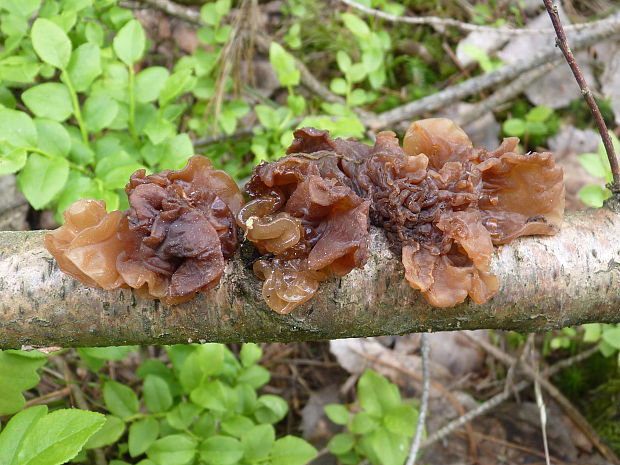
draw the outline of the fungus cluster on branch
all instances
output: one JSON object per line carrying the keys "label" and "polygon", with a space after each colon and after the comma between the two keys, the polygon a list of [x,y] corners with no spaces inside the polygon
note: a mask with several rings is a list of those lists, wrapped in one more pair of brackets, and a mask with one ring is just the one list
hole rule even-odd
{"label": "fungus cluster on branch", "polygon": [[405,135],[402,148],[394,132],[379,132],[374,147],[351,139],[333,139],[326,131],[310,128],[298,129],[286,156],[277,161],[256,166],[245,189],[250,201],[244,204],[241,192],[226,172],[215,170],[205,157],[193,156],[185,169],[146,176],[143,169],[133,174],[126,188],[130,206],[128,211],[106,213],[104,202],[87,199],[76,202],[65,213],[65,224],[45,237],[45,244],[62,269],[87,285],[109,289],[131,286],[143,297],[159,299],[168,304],[179,303],[218,284],[226,259],[231,258],[238,245],[237,225],[243,229],[246,240],[253,242],[261,256],[254,264],[254,274],[263,281],[262,295],[269,307],[279,313],[288,313],[314,296],[321,281],[334,276],[344,276],[354,268],[363,268],[368,257],[369,223],[384,229],[394,252],[401,254],[407,280],[432,306],[449,307],[464,301],[468,295],[477,303],[485,303],[498,289],[498,279],[489,271],[493,247],[524,235],[556,233],[564,211],[564,189],[561,169],[555,166],[551,153],[517,153],[518,138],[506,138],[496,150],[474,147],[467,135],[449,119],[435,118],[414,122]]}

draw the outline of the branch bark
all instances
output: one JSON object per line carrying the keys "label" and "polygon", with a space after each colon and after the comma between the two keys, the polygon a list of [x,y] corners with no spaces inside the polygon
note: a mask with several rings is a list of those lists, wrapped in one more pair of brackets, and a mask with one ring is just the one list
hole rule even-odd
{"label": "branch bark", "polygon": [[390,252],[382,232],[373,228],[370,260],[363,270],[355,270],[344,278],[326,281],[312,300],[289,315],[279,315],[264,306],[260,292],[261,282],[252,275],[251,266],[253,249],[246,244],[229,263],[219,286],[185,304],[170,307],[137,298],[131,290],[105,291],[86,287],[59,271],[54,261],[42,246],[42,231],[0,233],[0,348],[18,348],[23,345],[72,347],[135,344],[164,344],[206,341],[219,342],[260,341],[297,341],[371,336],[426,331],[494,328],[524,331],[539,331],[590,322],[620,322],[620,245],[617,240],[620,229],[620,214],[604,209],[568,215],[558,236],[523,238],[496,249],[492,266],[501,281],[500,291],[487,303],[481,306],[468,301],[453,308],[443,309],[430,307],[404,280],[400,259]]}

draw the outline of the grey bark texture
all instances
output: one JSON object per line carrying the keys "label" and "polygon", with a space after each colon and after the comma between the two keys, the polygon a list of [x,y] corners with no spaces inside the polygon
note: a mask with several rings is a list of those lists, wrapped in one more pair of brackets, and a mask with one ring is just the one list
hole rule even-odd
{"label": "grey bark texture", "polygon": [[381,230],[372,229],[370,259],[363,270],[355,270],[343,278],[325,281],[314,298],[288,315],[279,315],[267,308],[261,297],[261,283],[251,272],[252,247],[245,244],[228,264],[218,287],[180,306],[165,306],[156,301],[139,299],[131,290],[106,291],[86,287],[60,271],[42,243],[44,231],[0,232],[0,348],[19,348],[23,345],[72,347],[138,344],[164,344],[193,342],[298,341],[401,334],[412,332],[487,328],[538,331],[591,322],[620,322],[620,214],[604,208],[567,216],[559,234],[552,237],[526,237],[495,249],[492,267],[502,283],[499,291],[487,304],[479,305],[469,301],[452,308],[432,308],[405,280],[400,258],[391,253]]}

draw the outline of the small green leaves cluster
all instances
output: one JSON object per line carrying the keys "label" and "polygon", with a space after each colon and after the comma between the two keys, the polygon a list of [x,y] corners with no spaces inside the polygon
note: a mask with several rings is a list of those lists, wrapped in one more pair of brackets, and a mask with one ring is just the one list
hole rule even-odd
{"label": "small green leaves cluster", "polygon": [[[579,155],[579,162],[587,172],[596,177],[601,179],[606,183],[611,183],[613,179],[610,164],[602,140],[599,144],[597,153],[586,153]],[[599,184],[593,184],[582,187],[578,193],[579,199],[585,204],[592,207],[598,208],[602,207],[604,201],[611,197],[611,191],[607,188]],[[620,153],[620,142],[615,134],[611,130],[609,132],[616,154]]]}
{"label": "small green leaves cluster", "polygon": [[558,335],[551,338],[549,345],[551,349],[569,349],[578,339],[581,333],[581,341],[585,343],[597,343],[601,353],[604,357],[616,356],[618,360],[618,365],[620,365],[620,324],[613,324],[591,323],[581,325],[582,331],[572,328],[563,328]]}
{"label": "small green leaves cluster", "polygon": [[524,113],[505,120],[503,124],[503,131],[506,136],[522,138],[523,145],[540,145],[549,136],[555,133],[558,127],[558,117],[552,108],[540,105],[532,108],[526,112],[517,111],[516,113]]}
{"label": "small green leaves cluster", "polygon": [[397,386],[372,370],[366,370],[360,378],[357,385],[357,393],[359,405],[349,408],[340,404],[330,404],[325,407],[325,412],[331,421],[344,427],[345,431],[334,436],[328,443],[328,450],[337,456],[339,461],[344,464],[359,464],[365,457],[374,465],[403,465],[407,459],[410,443],[416,428],[418,412],[414,406],[402,399]]}
{"label": "small green leaves cluster", "polygon": [[40,6],[38,1],[4,2],[0,5],[1,32],[6,45],[0,60],[0,174],[18,173],[18,185],[34,209],[54,208],[58,221],[64,208],[79,198],[88,197],[105,200],[108,209],[125,208],[126,201],[121,191],[131,173],[137,169],[180,168],[194,152],[188,135],[177,133],[177,124],[186,107],[176,99],[193,88],[196,79],[192,70],[176,70],[171,74],[166,68],[155,66],[136,71],[148,47],[143,28],[130,11],[118,7],[113,0],[49,0]]}
{"label": "small green leaves cluster", "polygon": [[[256,392],[270,380],[270,373],[258,364],[263,351],[257,344],[243,344],[238,359],[226,346],[219,344],[170,346],[166,349],[171,365],[150,358],[138,368],[137,375],[143,381],[140,390],[102,376],[102,390],[104,406],[108,412],[105,424],[85,445],[86,449],[115,445],[117,457],[111,465],[126,465],[128,460],[145,465],[177,465],[194,464],[217,465],[245,465],[269,463],[273,465],[303,465],[316,456],[317,450],[301,438],[287,436],[277,439],[274,426],[288,414],[288,405],[281,397],[269,394],[260,395]],[[116,347],[101,349],[80,349],[80,355],[92,370],[102,368],[98,360],[121,359],[136,347]]]}

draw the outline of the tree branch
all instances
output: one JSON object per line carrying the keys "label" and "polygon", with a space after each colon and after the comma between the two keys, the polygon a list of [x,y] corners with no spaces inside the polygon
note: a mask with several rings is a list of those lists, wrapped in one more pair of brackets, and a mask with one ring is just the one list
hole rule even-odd
{"label": "tree branch", "polygon": [[218,287],[182,305],[171,307],[138,298],[131,290],[105,291],[86,287],[60,271],[42,244],[43,232],[0,232],[0,348],[18,348],[23,345],[72,347],[135,344],[163,344],[206,341],[223,342],[254,341],[297,341],[398,334],[421,331],[491,328],[538,331],[590,322],[620,322],[620,246],[617,241],[620,224],[620,215],[604,208],[567,216],[561,231],[557,236],[524,238],[496,249],[492,265],[501,282],[500,291],[487,303],[479,306],[470,301],[449,309],[431,308],[404,280],[401,260],[390,252],[382,232],[373,228],[370,247],[371,256],[364,270],[355,270],[345,277],[324,282],[313,299],[288,315],[280,315],[268,309],[261,298],[261,283],[252,273],[253,248],[246,244],[228,265]]}

